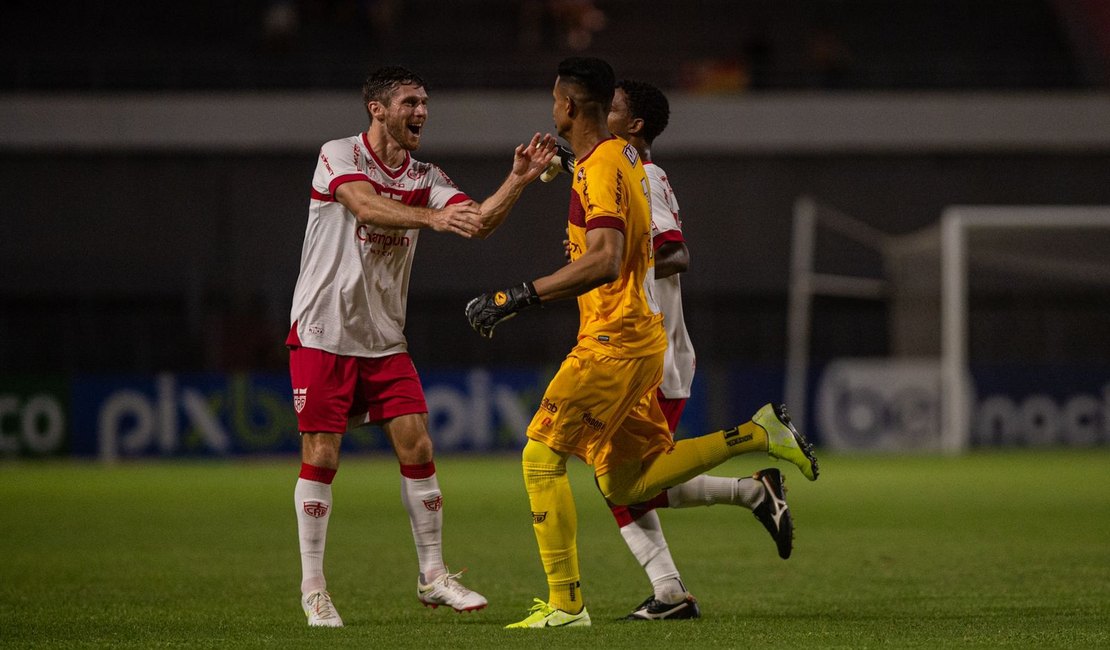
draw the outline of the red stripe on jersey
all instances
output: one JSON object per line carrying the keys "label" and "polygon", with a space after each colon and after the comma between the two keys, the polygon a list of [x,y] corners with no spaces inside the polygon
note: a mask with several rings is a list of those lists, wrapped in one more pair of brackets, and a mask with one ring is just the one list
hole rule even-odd
{"label": "red stripe on jersey", "polygon": [[446,203],[446,205],[452,205],[463,202],[472,200],[469,196],[461,192],[455,195],[450,199]]}
{"label": "red stripe on jersey", "polygon": [[334,196],[337,188],[344,183],[358,181],[368,182],[371,180],[364,174],[346,174],[333,178],[329,183],[328,191],[330,195]]}
{"label": "red stripe on jersey", "polygon": [[589,220],[586,224],[586,229],[591,230],[597,228],[610,228],[619,230],[623,233],[625,230],[625,222],[618,217],[610,216],[600,216]]}
{"label": "red stripe on jersey", "polygon": [[327,202],[334,202],[338,200],[334,198],[335,197],[322,193],[313,188],[311,190],[310,198],[316,200]]}
{"label": "red stripe on jersey", "polygon": [[680,230],[670,230],[661,232],[653,238],[653,249],[657,251],[662,244],[669,242],[675,242],[684,243],[684,238]]}
{"label": "red stripe on jersey", "polygon": [[406,205],[420,207],[426,207],[430,201],[431,188],[422,188],[414,190],[407,190],[396,188],[391,188],[373,181],[370,181],[376,192],[380,195],[400,202]]}
{"label": "red stripe on jersey", "polygon": [[409,165],[410,161],[409,153],[406,150],[404,160],[398,169],[394,170],[389,167],[380,160],[368,140],[366,132],[362,132],[362,139],[367,151],[380,169],[389,177],[394,179],[398,178],[405,172]]}
{"label": "red stripe on jersey", "polygon": [[568,212],[568,222],[573,225],[580,227],[585,227],[585,211],[579,196],[576,191],[572,189],[570,196],[570,202]]}

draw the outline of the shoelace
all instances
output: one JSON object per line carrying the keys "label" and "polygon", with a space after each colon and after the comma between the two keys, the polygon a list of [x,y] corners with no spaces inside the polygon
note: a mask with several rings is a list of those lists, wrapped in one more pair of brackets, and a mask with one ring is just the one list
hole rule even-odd
{"label": "shoelace", "polygon": [[442,583],[444,587],[456,593],[464,595],[471,591],[459,583],[457,579],[468,570],[466,568],[456,573],[447,573],[434,580],[432,584],[438,583]]}
{"label": "shoelace", "polygon": [[330,619],[336,617],[337,613],[332,604],[328,595],[323,592],[319,592],[308,600],[308,604],[315,614],[321,619]]}
{"label": "shoelace", "polygon": [[529,614],[533,614],[537,612],[542,612],[546,614],[550,611],[555,611],[548,604],[548,603],[538,598],[534,598],[535,604],[529,609]]}

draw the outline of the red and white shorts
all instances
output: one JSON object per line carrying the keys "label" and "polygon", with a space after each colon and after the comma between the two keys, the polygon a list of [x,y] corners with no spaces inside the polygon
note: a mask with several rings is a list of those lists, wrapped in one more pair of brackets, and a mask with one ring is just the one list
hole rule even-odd
{"label": "red and white shorts", "polygon": [[299,431],[303,433],[345,433],[349,428],[368,423],[374,423],[400,416],[428,411],[420,379],[409,354],[402,353],[376,358],[344,356],[313,348],[290,346],[290,371],[294,405],[297,415]]}
{"label": "red and white shorts", "polygon": [[687,401],[687,398],[666,398],[660,389],[656,389],[659,403],[668,424],[669,429],[672,434],[676,432],[682,414]]}

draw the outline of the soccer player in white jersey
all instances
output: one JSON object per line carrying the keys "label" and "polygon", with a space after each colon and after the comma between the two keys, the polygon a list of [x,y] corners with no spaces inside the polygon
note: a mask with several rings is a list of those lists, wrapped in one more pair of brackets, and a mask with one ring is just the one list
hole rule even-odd
{"label": "soccer player in white jersey", "polygon": [[[689,397],[695,369],[695,353],[683,319],[680,274],[688,269],[689,253],[683,236],[678,203],[663,169],[652,161],[651,145],[669,123],[669,104],[664,94],[654,86],[643,82],[624,80],[618,81],[608,119],[608,130],[636,147],[644,163],[651,190],[652,241],[655,252],[655,297],[663,314],[668,346],[664,359],[663,381],[658,390],[659,401],[673,435]],[[755,472],[752,477],[737,478],[702,475],[664,491],[648,502],[627,506],[609,504],[623,537],[652,582],[653,593],[626,618],[634,620],[662,620],[696,618],[700,616],[697,602],[686,589],[669,551],[655,507],[680,508],[724,503],[749,508],[772,535],[781,558],[788,558],[792,549],[793,528],[791,514],[786,503],[781,473],[774,467]]]}
{"label": "soccer player in white jersey", "polygon": [[326,533],[333,506],[331,484],[338,468],[342,434],[355,425],[378,424],[386,431],[400,465],[402,502],[408,512],[419,565],[417,597],[425,606],[471,611],[486,607],[487,599],[466,587],[445,567],[441,546],[443,499],[438,485],[423,390],[403,334],[409,278],[417,239],[422,228],[483,239],[499,226],[523,191],[549,165],[556,148],[554,136],[535,134],[529,144],[516,147],[511,171],[501,186],[480,205],[463,192],[437,166],[413,160],[410,153],[418,149],[428,113],[424,80],[404,67],[380,67],[365,80],[362,102],[369,115],[369,129],[358,135],[328,142],[321,149],[311,189],[310,206],[288,336],[291,381],[302,444],[302,466],[294,493],[302,566],[302,604],[310,626],[340,627],[343,623],[328,593],[323,568]]}

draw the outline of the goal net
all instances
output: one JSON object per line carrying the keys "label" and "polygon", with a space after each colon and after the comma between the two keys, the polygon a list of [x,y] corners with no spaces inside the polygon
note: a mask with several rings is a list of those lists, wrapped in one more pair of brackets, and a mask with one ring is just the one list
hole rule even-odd
{"label": "goal net", "polygon": [[[950,206],[934,225],[909,234],[891,235],[807,196],[796,201],[790,291],[786,397],[797,417],[831,448],[856,450],[939,451],[956,453],[977,445],[1097,444],[1110,442],[1110,248],[1110,207],[1066,206]],[[851,350],[829,351],[819,365],[811,359],[811,337],[823,325],[813,308],[816,300],[876,300],[885,304],[888,357],[856,358]],[[850,269],[840,257],[854,260]]]}

